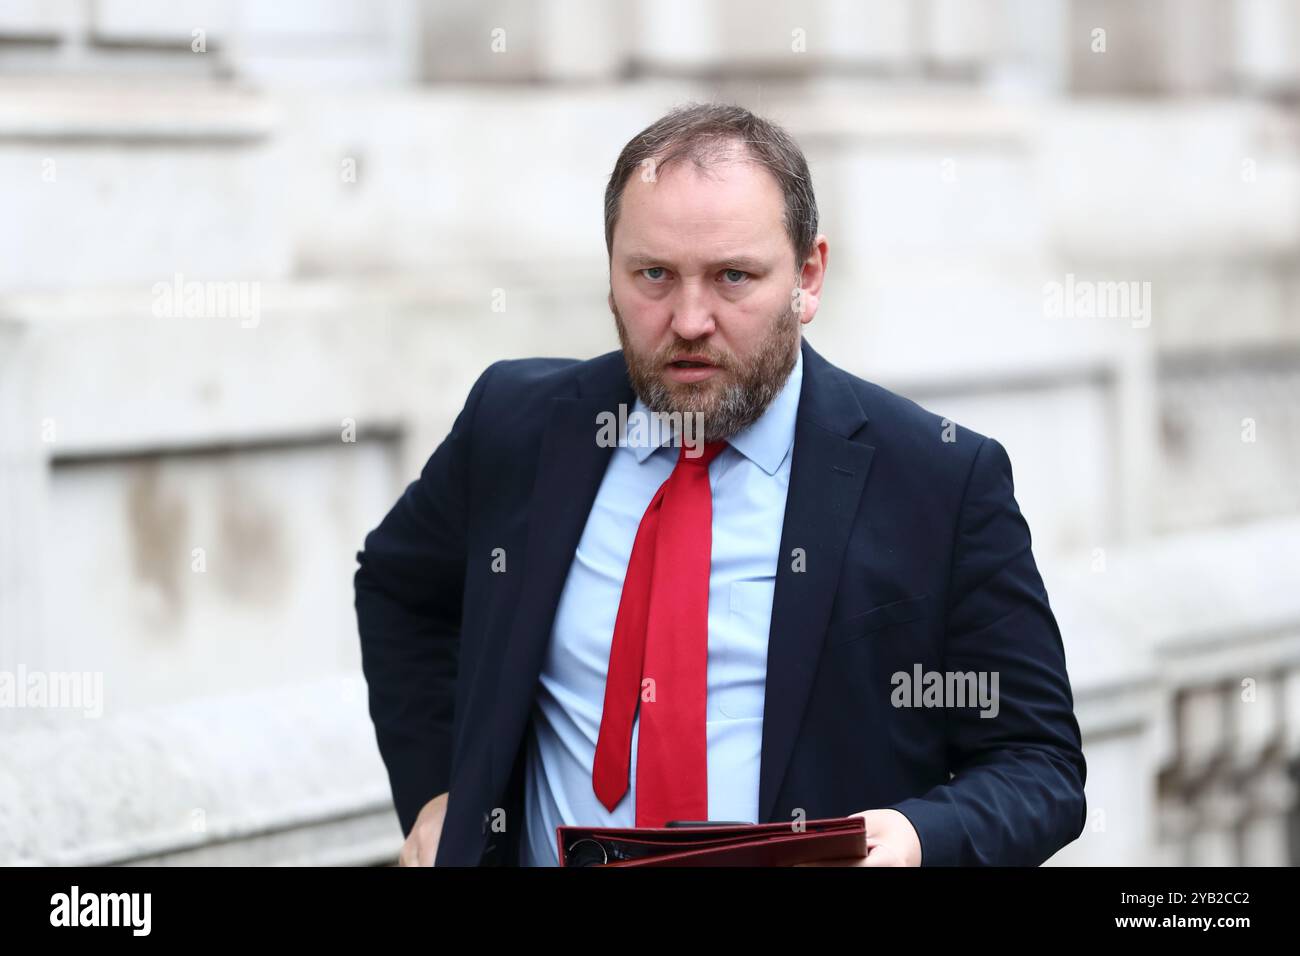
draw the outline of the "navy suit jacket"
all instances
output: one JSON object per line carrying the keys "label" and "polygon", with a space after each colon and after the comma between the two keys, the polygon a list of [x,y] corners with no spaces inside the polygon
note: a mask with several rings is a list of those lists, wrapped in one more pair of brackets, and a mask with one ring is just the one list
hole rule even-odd
{"label": "navy suit jacket", "polygon": [[[1085,823],[1085,763],[1060,634],[1031,551],[1030,533],[1013,495],[1012,470],[1003,446],[830,364],[803,341],[804,369],[770,629],[760,771],[759,823],[831,817],[890,806],[907,816],[920,838],[923,865],[1037,865],[1080,834]],[[536,359],[495,362],[479,377],[449,434],[359,551],[354,593],[369,705],[403,833],[409,834],[421,806],[443,791],[451,792],[435,865],[517,865],[523,815],[523,748],[558,598],[612,450],[596,442],[597,415],[635,402],[621,351],[588,360]],[[920,671],[998,673],[998,716],[982,717],[979,707],[894,707],[892,674],[915,674]],[[492,569],[503,548],[506,573]]]}

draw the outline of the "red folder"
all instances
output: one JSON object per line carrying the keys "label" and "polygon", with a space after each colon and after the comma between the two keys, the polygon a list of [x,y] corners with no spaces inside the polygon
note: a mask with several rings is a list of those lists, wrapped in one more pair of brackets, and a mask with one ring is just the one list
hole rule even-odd
{"label": "red folder", "polygon": [[841,858],[862,858],[866,856],[865,821],[861,816],[784,823],[648,828],[595,828],[575,826],[557,826],[560,866],[738,866],[745,867],[784,866]]}

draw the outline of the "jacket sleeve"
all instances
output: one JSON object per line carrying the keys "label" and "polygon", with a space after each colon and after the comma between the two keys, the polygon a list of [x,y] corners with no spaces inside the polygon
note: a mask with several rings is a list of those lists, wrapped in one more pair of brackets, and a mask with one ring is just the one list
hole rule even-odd
{"label": "jacket sleeve", "polygon": [[475,414],[493,365],[480,376],[450,431],[378,526],[365,537],[354,579],[355,599],[363,672],[368,685],[369,708],[403,834],[408,835],[422,806],[450,787],[455,695],[467,545],[469,452]]}
{"label": "jacket sleeve", "polygon": [[1086,770],[1060,633],[1031,551],[1030,532],[1014,498],[1011,464],[1002,445],[985,437],[971,466],[956,529],[946,621],[945,673],[972,671],[998,676],[996,717],[981,716],[979,707],[949,708],[946,713],[949,782],[891,806],[909,818],[920,838],[923,865],[1038,865],[1082,833],[1086,815],[1084,789]]}

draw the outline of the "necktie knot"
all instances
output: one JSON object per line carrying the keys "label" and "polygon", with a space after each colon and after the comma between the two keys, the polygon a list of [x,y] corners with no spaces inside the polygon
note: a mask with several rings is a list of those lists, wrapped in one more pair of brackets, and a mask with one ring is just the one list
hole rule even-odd
{"label": "necktie knot", "polygon": [[726,441],[706,442],[702,445],[698,442],[692,444],[682,443],[678,463],[696,464],[706,468],[727,445]]}

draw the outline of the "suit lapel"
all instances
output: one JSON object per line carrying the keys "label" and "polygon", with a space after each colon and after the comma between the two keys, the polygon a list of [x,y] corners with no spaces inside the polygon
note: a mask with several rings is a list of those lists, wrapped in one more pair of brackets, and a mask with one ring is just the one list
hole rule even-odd
{"label": "suit lapel", "polygon": [[[868,421],[857,398],[841,371],[824,360],[804,342],[804,373],[778,564],[769,638],[763,729],[758,822],[768,822],[790,758],[818,666],[844,555],[875,449],[850,439]],[[806,562],[804,570],[795,570],[796,548]]]}
{"label": "suit lapel", "polygon": [[575,397],[553,398],[542,440],[534,488],[530,503],[524,561],[524,579],[502,653],[497,692],[492,703],[497,725],[492,738],[492,793],[503,794],[520,738],[536,694],[536,685],[547,648],[558,602],[576,550],[613,449],[597,445],[597,414],[617,411],[621,402],[630,409],[635,399],[620,351],[598,357],[583,370]]}

